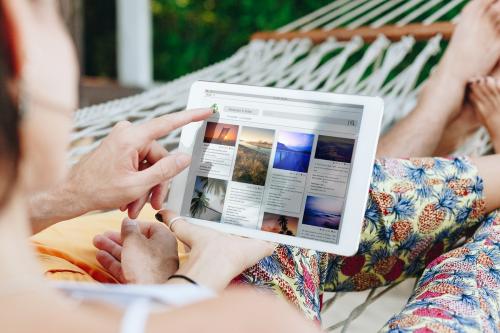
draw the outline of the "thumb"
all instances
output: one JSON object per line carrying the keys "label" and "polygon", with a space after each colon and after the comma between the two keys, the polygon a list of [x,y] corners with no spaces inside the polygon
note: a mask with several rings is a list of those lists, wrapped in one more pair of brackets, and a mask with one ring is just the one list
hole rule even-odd
{"label": "thumb", "polygon": [[[179,240],[191,248],[192,248],[196,240],[199,235],[199,231],[200,227],[194,225],[188,222],[184,219],[179,219],[174,222],[174,226],[170,228],[171,230]],[[162,220],[166,222],[167,226],[169,226],[172,219],[178,217],[178,215],[171,211],[167,210],[162,210],[157,213],[161,215]]]}
{"label": "thumb", "polygon": [[152,165],[148,168],[139,172],[140,176],[141,174],[143,184],[148,184],[154,186],[161,183],[165,182],[169,180],[178,174],[186,168],[190,164],[191,160],[191,156],[187,154],[181,153],[172,153],[161,159]]}
{"label": "thumb", "polygon": [[140,230],[137,222],[136,221],[129,218],[124,218],[122,222],[121,231],[121,235],[122,241],[124,244],[126,240],[129,239],[136,237],[141,236]]}

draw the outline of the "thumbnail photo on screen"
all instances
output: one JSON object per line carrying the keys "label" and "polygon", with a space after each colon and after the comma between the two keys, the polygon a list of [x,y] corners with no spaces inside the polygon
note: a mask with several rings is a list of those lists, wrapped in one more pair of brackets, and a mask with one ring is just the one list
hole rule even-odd
{"label": "thumbnail photo on screen", "polygon": [[314,141],[314,134],[297,133],[284,131],[280,131],[278,134],[277,145],[273,168],[278,169],[307,173]]}
{"label": "thumbnail photo on screen", "polygon": [[264,186],[265,184],[267,173],[274,137],[274,130],[249,127],[243,127],[240,136],[239,142],[232,180],[238,182]]}
{"label": "thumbnail photo on screen", "polygon": [[190,213],[192,217],[209,221],[220,222],[222,214],[227,187],[227,181],[219,179],[197,176],[195,182],[195,186],[191,200],[190,209]]}

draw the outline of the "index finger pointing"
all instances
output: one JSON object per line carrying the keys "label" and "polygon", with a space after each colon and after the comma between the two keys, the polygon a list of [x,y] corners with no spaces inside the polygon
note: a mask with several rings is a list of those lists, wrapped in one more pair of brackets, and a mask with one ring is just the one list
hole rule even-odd
{"label": "index finger pointing", "polygon": [[213,109],[209,108],[204,108],[202,109],[196,109],[184,111],[180,111],[172,114],[168,114],[148,121],[138,126],[137,130],[141,133],[140,137],[144,137],[148,140],[155,140],[165,136],[174,130],[192,122],[204,120],[213,114]]}

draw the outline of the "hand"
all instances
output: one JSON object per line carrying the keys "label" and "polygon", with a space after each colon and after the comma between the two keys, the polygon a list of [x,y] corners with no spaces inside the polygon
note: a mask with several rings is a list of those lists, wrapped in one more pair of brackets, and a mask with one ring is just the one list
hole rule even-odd
{"label": "hand", "polygon": [[[177,273],[185,275],[189,277],[200,284],[218,291],[223,290],[237,276],[247,269],[256,264],[263,258],[272,255],[276,247],[276,244],[254,239],[240,237],[219,232],[209,228],[197,226],[181,219],[175,221],[172,231],[178,239],[190,247],[191,251],[187,262],[182,265]],[[163,221],[168,221],[176,216],[173,212],[164,210],[159,212],[161,214]]]}
{"label": "hand", "polygon": [[166,226],[160,223],[137,222],[137,221],[125,218],[122,223],[121,234],[117,232],[108,232],[102,235],[97,235],[94,239],[94,246],[99,249],[96,256],[99,263],[114,277],[121,283],[152,284],[158,284],[165,283],[170,276],[178,269],[179,259],[178,261],[177,241],[174,235],[170,232]]}
{"label": "hand", "polygon": [[213,109],[198,109],[166,115],[135,126],[125,121],[117,124],[103,141],[99,147],[81,160],[71,171],[68,182],[73,192],[78,194],[76,199],[84,206],[86,211],[122,208],[122,211],[128,209],[129,218],[135,219],[144,205],[150,201],[154,209],[160,209],[167,194],[169,180],[188,166],[190,162],[190,156],[182,153],[169,154],[156,140],[166,135],[172,131],[191,122],[203,120],[213,114]]}

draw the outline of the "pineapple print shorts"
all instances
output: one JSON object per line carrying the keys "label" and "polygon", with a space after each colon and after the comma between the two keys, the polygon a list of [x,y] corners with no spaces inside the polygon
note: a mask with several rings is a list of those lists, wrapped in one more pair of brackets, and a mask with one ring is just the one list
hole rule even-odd
{"label": "pineapple print shorts", "polygon": [[390,332],[500,332],[500,213],[494,212],[485,217],[482,180],[475,167],[466,157],[451,158],[385,159],[376,161],[374,168],[359,250],[355,256],[347,257],[336,256],[287,246],[279,246],[273,255],[263,260],[236,279],[235,283],[249,283],[269,290],[287,299],[298,307],[308,318],[320,320],[321,300],[323,291],[359,291],[398,282],[409,277],[420,277],[414,292],[405,308],[391,319],[382,330]]}

